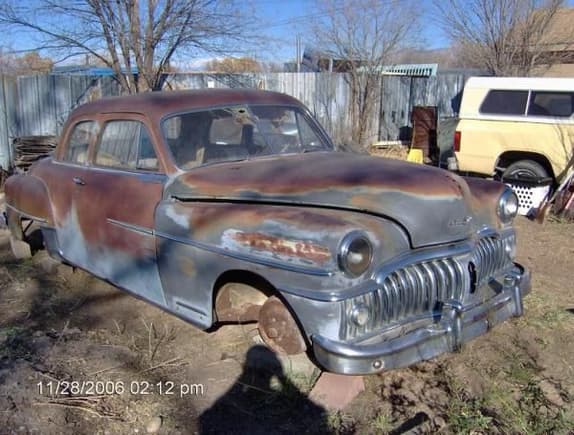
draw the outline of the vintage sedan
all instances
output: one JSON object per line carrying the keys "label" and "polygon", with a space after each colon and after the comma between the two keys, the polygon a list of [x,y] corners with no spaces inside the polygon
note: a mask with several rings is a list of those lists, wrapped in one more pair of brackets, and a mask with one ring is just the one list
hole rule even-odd
{"label": "vintage sedan", "polygon": [[29,222],[40,228],[45,248],[53,258],[83,269],[202,328],[225,322],[257,322],[262,339],[272,348],[292,355],[306,351],[328,371],[349,374],[367,374],[409,365],[460,348],[462,344],[488,331],[492,326],[523,313],[523,297],[530,289],[529,271],[514,262],[516,241],[513,223],[519,204],[513,192],[501,183],[477,179],[465,179],[440,169],[364,155],[335,152],[331,140],[302,104],[290,96],[263,90],[206,90],[152,93],[98,100],[75,109],[66,124],[54,155],[35,164],[26,174],[11,176],[6,183],[7,219],[16,255],[28,252]]}

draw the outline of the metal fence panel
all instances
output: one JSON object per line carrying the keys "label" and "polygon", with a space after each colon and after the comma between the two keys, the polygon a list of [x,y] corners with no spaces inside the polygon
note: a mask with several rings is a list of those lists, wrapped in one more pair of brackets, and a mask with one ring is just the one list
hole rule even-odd
{"label": "metal fence panel", "polygon": [[[19,77],[16,82],[7,82],[4,78],[0,96],[0,165],[11,161],[10,142],[14,136],[41,135],[58,135],[71,111],[79,105],[102,97],[120,95],[120,86],[112,77],[49,75]],[[211,88],[257,88],[286,93],[302,101],[337,142],[349,140],[351,128],[349,116],[351,95],[345,74],[323,72],[316,73],[190,74],[173,74],[166,77],[164,89],[169,90]],[[414,105],[426,105],[437,106],[439,119],[457,115],[466,76],[458,74],[427,77],[393,76],[383,76],[376,92],[379,97],[370,120],[369,136],[374,140],[396,140],[410,138],[411,124],[410,114]]]}
{"label": "metal fence panel", "polygon": [[[3,76],[2,81],[0,88],[0,102],[2,109],[0,113],[0,170],[3,169],[7,170],[8,166],[11,161],[11,147],[9,137],[9,128],[7,120],[7,114],[5,113],[8,109],[5,103],[6,99],[5,86],[5,81]],[[0,180],[1,178],[1,171],[0,173]]]}

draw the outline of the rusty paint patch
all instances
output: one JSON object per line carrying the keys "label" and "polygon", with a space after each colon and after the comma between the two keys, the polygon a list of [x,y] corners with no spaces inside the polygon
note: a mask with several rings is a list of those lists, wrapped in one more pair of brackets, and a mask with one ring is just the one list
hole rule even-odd
{"label": "rusty paint patch", "polygon": [[319,263],[325,263],[331,259],[331,253],[328,248],[312,242],[300,240],[292,240],[278,237],[256,232],[234,232],[231,236],[235,241],[254,249],[279,254],[307,259]]}
{"label": "rusty paint patch", "polygon": [[[217,166],[217,171],[211,170],[210,166],[201,167],[180,176],[169,190],[174,196],[184,196],[191,191],[196,197],[239,197],[243,194],[255,193],[260,197],[272,197],[284,195],[291,197],[333,191],[354,195],[359,187],[365,191],[398,191],[415,195],[457,197],[461,196],[460,187],[455,176],[433,167],[419,165],[414,168],[402,162],[344,153],[327,152],[321,154],[319,159],[314,153],[304,154],[275,156],[238,163],[234,162],[223,163]],[[341,194],[341,200],[345,199]]]}

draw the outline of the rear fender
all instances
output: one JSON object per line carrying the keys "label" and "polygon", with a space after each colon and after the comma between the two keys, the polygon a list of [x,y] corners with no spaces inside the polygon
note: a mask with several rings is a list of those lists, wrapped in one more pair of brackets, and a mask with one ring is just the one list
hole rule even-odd
{"label": "rear fender", "polygon": [[11,221],[14,222],[18,217],[31,219],[41,224],[52,227],[54,225],[49,197],[46,185],[42,180],[32,175],[18,174],[8,178],[6,182],[5,189],[9,226]]}

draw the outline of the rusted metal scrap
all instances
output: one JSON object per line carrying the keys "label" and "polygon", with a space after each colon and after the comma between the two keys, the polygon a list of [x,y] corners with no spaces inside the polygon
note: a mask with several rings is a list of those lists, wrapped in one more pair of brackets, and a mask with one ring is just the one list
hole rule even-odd
{"label": "rusted metal scrap", "polygon": [[14,138],[13,145],[15,153],[15,161],[14,165],[18,173],[19,172],[26,172],[31,164],[50,155],[56,147],[56,137],[52,136],[26,136]]}

